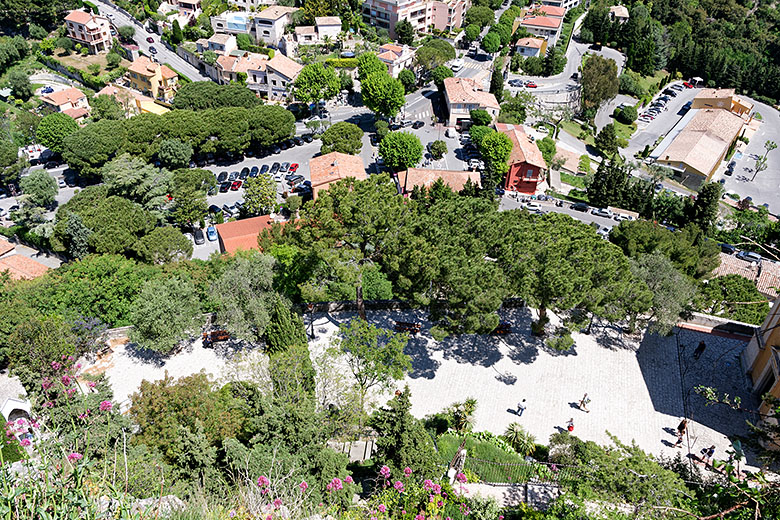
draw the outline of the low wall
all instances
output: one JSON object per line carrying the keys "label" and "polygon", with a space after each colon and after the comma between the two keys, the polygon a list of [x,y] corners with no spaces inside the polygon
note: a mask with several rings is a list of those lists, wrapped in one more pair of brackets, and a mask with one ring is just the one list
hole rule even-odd
{"label": "low wall", "polygon": [[756,330],[760,328],[759,326],[722,318],[715,316],[694,312],[691,317],[683,323],[711,329],[713,333],[720,333],[743,336],[748,340],[754,335]]}

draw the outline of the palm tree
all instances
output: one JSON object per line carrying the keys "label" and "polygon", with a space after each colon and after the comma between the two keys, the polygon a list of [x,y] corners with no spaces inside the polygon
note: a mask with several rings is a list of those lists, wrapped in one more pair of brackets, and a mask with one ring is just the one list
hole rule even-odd
{"label": "palm tree", "polygon": [[523,456],[527,456],[535,450],[536,444],[536,440],[534,436],[528,432],[517,422],[510,423],[502,437],[516,450],[514,451]]}

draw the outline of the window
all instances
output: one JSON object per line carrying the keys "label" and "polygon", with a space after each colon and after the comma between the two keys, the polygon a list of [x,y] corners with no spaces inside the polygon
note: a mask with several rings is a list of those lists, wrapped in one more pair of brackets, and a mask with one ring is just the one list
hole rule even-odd
{"label": "window", "polygon": [[532,178],[534,173],[533,170],[534,169],[528,169],[526,173],[526,178]]}
{"label": "window", "polygon": [[277,85],[277,81],[276,80],[272,80],[272,85],[276,86]]}

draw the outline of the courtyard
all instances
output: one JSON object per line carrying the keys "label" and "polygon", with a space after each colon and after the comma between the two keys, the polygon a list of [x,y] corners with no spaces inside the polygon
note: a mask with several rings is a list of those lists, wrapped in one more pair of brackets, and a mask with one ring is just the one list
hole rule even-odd
{"label": "courtyard", "polygon": [[[528,308],[502,310],[501,318],[512,323],[512,333],[505,336],[466,335],[449,337],[440,343],[431,338],[423,311],[369,312],[367,318],[376,325],[392,329],[395,320],[422,322],[422,332],[408,342],[407,353],[412,359],[412,369],[398,387],[409,386],[412,394],[412,412],[417,418],[438,412],[453,403],[474,397],[478,402],[473,430],[501,434],[510,423],[519,422],[542,443],[546,443],[550,435],[565,429],[570,418],[574,420],[574,434],[586,440],[609,445],[611,433],[624,443],[634,442],[642,449],[655,455],[696,454],[713,443],[716,447],[715,458],[726,459],[730,443],[727,436],[743,436],[748,433],[745,420],[752,417],[721,405],[709,405],[693,389],[699,385],[711,386],[732,396],[741,396],[746,409],[756,405],[737,358],[745,345],[743,341],[681,328],[668,338],[656,335],[626,336],[611,326],[594,326],[591,335],[574,333],[575,346],[565,353],[547,349],[542,339],[531,336],[530,323],[535,317]],[[355,317],[354,313],[314,314],[315,339],[309,342],[312,358],[319,356],[330,344],[339,324]],[[686,409],[691,421],[683,449],[674,448],[676,428]],[[590,398],[589,413],[579,410],[578,403],[586,392]],[[698,360],[693,359],[693,350],[703,340],[708,347]],[[521,417],[517,415],[517,403],[524,398],[527,408]],[[380,405],[391,397],[392,391],[376,399]],[[748,455],[748,464],[755,465],[755,460]]]}

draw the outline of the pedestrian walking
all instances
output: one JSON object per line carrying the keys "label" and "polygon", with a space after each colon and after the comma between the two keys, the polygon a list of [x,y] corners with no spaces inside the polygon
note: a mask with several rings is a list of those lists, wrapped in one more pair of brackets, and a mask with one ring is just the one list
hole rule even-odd
{"label": "pedestrian walking", "polygon": [[688,420],[683,417],[677,428],[678,439],[674,446],[674,447],[678,448],[682,446],[683,438],[687,430]]}
{"label": "pedestrian walking", "polygon": [[702,355],[706,349],[706,343],[702,340],[694,351],[693,356],[695,360],[699,360],[699,359]]}
{"label": "pedestrian walking", "polygon": [[567,423],[567,428],[569,432],[573,432],[574,428],[574,422],[572,417]]}
{"label": "pedestrian walking", "polygon": [[517,407],[517,415],[521,417],[526,408],[526,405],[524,404],[526,400],[524,399],[520,402],[518,402]]}
{"label": "pedestrian walking", "polygon": [[587,409],[587,404],[591,403],[590,402],[590,398],[589,398],[587,393],[585,393],[583,397],[580,401],[579,404],[579,408],[584,411],[588,413],[591,411]]}
{"label": "pedestrian walking", "polygon": [[705,464],[705,465],[710,463],[715,451],[715,445],[713,445],[708,448],[703,448],[701,451]]}

